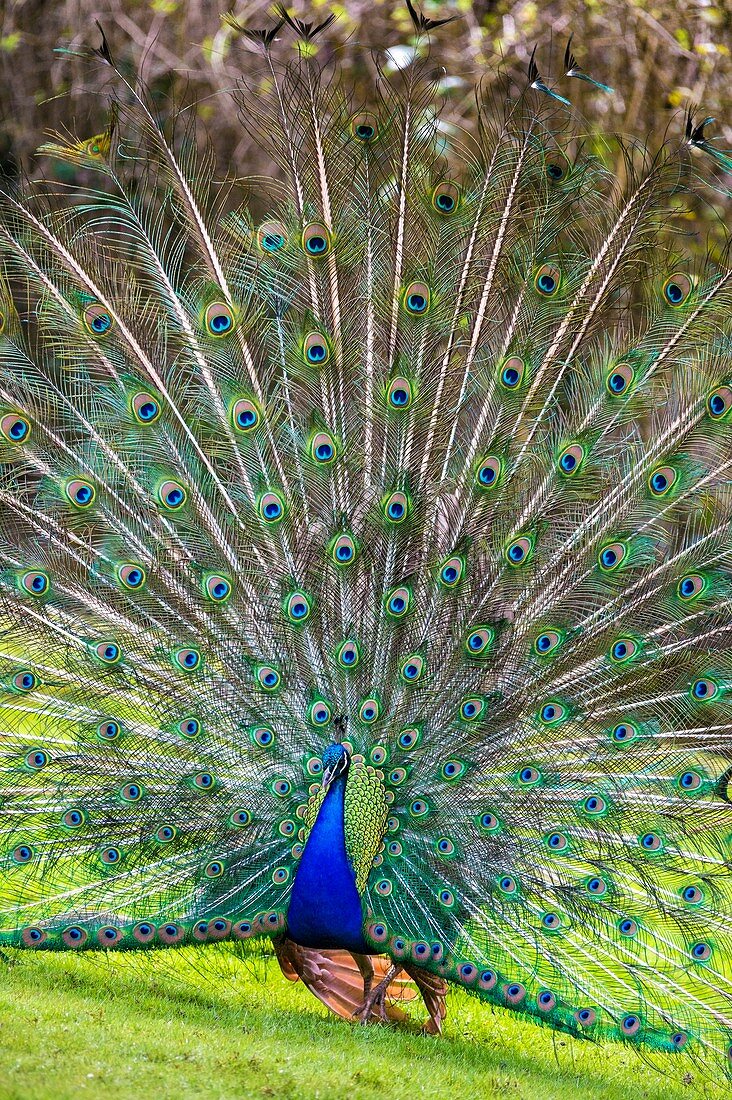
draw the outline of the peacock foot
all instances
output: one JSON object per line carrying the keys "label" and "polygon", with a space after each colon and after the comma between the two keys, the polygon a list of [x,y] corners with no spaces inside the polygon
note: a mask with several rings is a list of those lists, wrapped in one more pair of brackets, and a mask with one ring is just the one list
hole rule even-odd
{"label": "peacock foot", "polygon": [[387,1023],[389,1019],[386,1006],[386,996],[389,985],[400,972],[402,968],[393,963],[382,980],[374,987],[370,989],[370,983],[364,981],[364,1000],[354,1013],[353,1018],[358,1020],[365,1025],[374,1016],[382,1022]]}

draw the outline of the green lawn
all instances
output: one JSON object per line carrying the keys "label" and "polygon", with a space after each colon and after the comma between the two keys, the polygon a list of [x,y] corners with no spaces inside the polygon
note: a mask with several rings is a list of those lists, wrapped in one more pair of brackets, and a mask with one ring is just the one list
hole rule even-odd
{"label": "green lawn", "polygon": [[241,962],[215,949],[160,952],[157,957],[133,955],[88,956],[9,954],[0,963],[0,1100],[154,1100],[279,1098],[283,1100],[383,1100],[422,1097],[451,1100],[503,1097],[551,1100],[636,1100],[640,1098],[717,1097],[721,1096],[684,1057],[664,1056],[653,1069],[627,1046],[596,1047],[520,1022],[509,1011],[490,1010],[460,991],[450,993],[445,1037],[438,1039],[378,1025],[365,1028],[335,1020],[303,987],[283,980],[273,959],[255,958]]}

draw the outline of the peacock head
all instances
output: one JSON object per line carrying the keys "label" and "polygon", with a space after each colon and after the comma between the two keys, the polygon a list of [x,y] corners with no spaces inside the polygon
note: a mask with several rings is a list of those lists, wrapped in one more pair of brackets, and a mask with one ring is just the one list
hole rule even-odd
{"label": "peacock head", "polygon": [[323,789],[327,790],[330,785],[337,777],[346,773],[350,764],[350,755],[345,745],[338,743],[328,745],[322,756],[323,769],[322,782]]}

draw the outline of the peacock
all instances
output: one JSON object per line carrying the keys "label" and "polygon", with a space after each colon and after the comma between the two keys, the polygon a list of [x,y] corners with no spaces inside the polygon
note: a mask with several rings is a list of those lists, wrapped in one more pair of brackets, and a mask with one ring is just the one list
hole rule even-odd
{"label": "peacock", "polygon": [[558,1032],[689,1056],[721,1073],[732,1066],[732,276],[724,247],[690,259],[688,205],[709,184],[728,198],[731,161],[695,108],[659,150],[590,136],[570,101],[577,79],[611,92],[579,67],[569,46],[560,78],[543,77],[538,65],[477,92],[473,123],[447,124],[435,106],[442,74],[426,45],[440,24],[410,6],[418,48],[398,65],[376,52],[371,95],[360,103],[335,63],[317,60],[318,25],[281,12],[266,31],[232,22],[248,58],[239,111],[271,167],[267,177],[221,179],[183,109],[175,116],[115,61],[106,38],[94,53],[114,84],[106,129],[91,138],[55,134],[40,150],[66,169],[53,185],[3,193],[0,228],[0,945],[38,952],[140,951],[225,941],[270,941],[286,977],[301,981],[336,1014],[364,1022],[405,1018],[393,995],[422,996],[429,1032],[441,1032],[450,984]]}

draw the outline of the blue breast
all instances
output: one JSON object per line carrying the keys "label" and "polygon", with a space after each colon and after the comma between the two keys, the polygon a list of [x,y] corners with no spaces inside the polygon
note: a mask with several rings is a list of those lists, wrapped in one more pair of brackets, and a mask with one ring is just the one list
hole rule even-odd
{"label": "blue breast", "polygon": [[294,941],[304,946],[323,948],[340,948],[361,953],[370,951],[362,937],[362,909],[354,874],[346,852],[344,825],[344,805],[346,778],[345,773],[333,781],[327,792],[307,842],[297,870],[287,916],[288,934]]}

